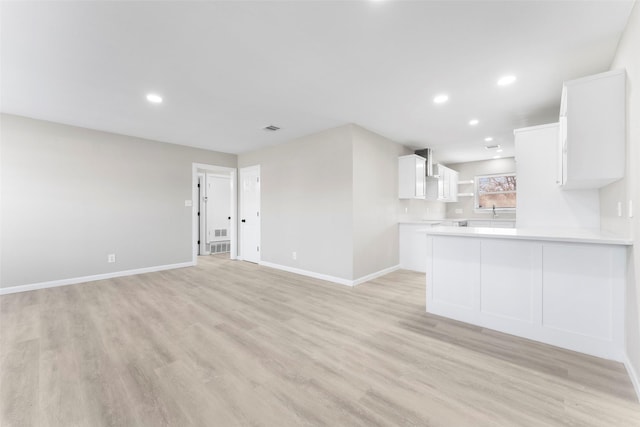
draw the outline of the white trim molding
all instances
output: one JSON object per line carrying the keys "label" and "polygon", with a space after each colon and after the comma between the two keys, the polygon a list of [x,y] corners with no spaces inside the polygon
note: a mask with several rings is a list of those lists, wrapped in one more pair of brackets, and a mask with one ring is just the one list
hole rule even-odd
{"label": "white trim molding", "polygon": [[354,286],[358,285],[385,275],[397,270],[400,269],[400,265],[398,264],[376,272],[361,277],[352,281]]}
{"label": "white trim molding", "polygon": [[231,232],[230,259],[236,259],[238,251],[237,214],[237,169],[228,167],[197,163],[192,163],[192,250],[192,259],[193,265],[197,265],[198,247],[196,243],[198,240],[198,190],[197,186],[198,182],[198,170],[208,173],[216,173],[221,175],[228,176],[231,180],[231,222],[230,226]]}
{"label": "white trim molding", "polygon": [[357,279],[352,280],[324,274],[292,267],[286,266],[260,260],[259,265],[289,272],[338,284],[352,287],[385,275],[399,269],[399,264],[370,274]]}
{"label": "white trim molding", "polygon": [[632,363],[627,354],[626,353],[623,362],[633,386],[636,393],[636,397],[640,403],[640,378],[634,368]]}
{"label": "white trim molding", "polygon": [[195,262],[185,262],[173,264],[156,266],[122,271],[72,278],[15,286],[0,288],[0,295],[16,293],[48,288],[64,286],[114,278],[167,270],[194,266]]}

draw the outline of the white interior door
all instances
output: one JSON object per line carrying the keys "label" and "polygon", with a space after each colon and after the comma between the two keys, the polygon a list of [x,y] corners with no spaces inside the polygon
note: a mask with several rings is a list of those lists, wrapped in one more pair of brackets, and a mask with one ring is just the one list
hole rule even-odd
{"label": "white interior door", "polygon": [[207,243],[222,241],[229,241],[231,234],[230,225],[231,221],[231,180],[229,176],[209,174],[206,177],[207,199]]}
{"label": "white interior door", "polygon": [[260,165],[240,169],[240,193],[241,203],[240,226],[241,242],[240,249],[242,260],[258,263],[260,260]]}

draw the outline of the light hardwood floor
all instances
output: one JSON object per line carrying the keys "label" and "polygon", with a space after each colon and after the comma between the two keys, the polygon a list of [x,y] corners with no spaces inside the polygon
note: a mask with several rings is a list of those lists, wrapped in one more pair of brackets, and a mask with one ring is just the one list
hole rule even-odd
{"label": "light hardwood floor", "polygon": [[3,296],[0,300],[0,424],[4,426],[193,426],[287,426],[310,425],[345,426],[497,426],[640,426],[640,408],[622,365],[425,314],[424,275],[401,270],[353,289],[221,257],[201,257],[196,267]]}

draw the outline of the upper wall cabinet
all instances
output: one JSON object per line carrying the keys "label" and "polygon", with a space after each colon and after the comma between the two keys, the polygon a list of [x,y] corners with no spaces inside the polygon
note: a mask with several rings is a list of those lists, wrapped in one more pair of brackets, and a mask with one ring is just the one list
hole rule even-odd
{"label": "upper wall cabinet", "polygon": [[570,81],[564,83],[561,102],[558,153],[557,183],[565,189],[590,189],[599,188],[624,177],[625,159],[625,83],[626,76],[624,70],[616,70]]}
{"label": "upper wall cabinet", "polygon": [[426,158],[413,154],[399,157],[399,199],[425,199]]}
{"label": "upper wall cabinet", "polygon": [[431,201],[450,202],[456,202],[458,195],[458,172],[441,164],[435,165],[436,176],[427,179],[426,199]]}
{"label": "upper wall cabinet", "polygon": [[438,163],[437,167],[438,173],[438,200],[445,202],[456,202],[458,193],[458,172],[442,165]]}

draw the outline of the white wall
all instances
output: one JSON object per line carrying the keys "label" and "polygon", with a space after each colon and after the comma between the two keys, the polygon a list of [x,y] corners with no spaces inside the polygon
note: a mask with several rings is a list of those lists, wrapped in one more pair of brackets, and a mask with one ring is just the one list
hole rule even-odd
{"label": "white wall", "polygon": [[[261,260],[267,262],[350,280],[353,278],[353,180],[352,171],[353,157],[351,130],[349,124],[293,140],[286,143],[239,155],[238,160],[239,168],[259,164],[261,168]],[[297,259],[293,261],[292,252],[297,252]]]}
{"label": "white wall", "polygon": [[398,247],[398,157],[405,153],[406,148],[390,140],[356,125],[352,125],[353,151],[353,240],[354,278],[359,278],[399,264]]}
{"label": "white wall", "polygon": [[[628,262],[625,318],[626,316],[626,349],[628,358],[635,372],[636,380],[640,379],[640,214],[640,173],[640,54],[640,5],[636,2],[610,69],[626,69],[627,75],[627,121],[627,161],[625,179],[600,189],[601,207],[601,229],[625,235],[631,235],[634,241],[634,247],[629,251]],[[617,202],[622,200],[625,213],[627,212],[629,200],[633,200],[634,212],[633,218],[617,216]],[[640,394],[640,384],[636,383],[636,391]]]}
{"label": "white wall", "polygon": [[[516,167],[514,158],[505,158],[452,164],[448,164],[447,166],[458,172],[460,181],[475,179],[477,175],[484,175],[505,173],[516,172]],[[453,218],[492,219],[492,212],[475,212],[474,207],[474,197],[459,197],[457,202],[446,203],[446,218]],[[459,192],[475,192],[475,184],[471,185],[459,185]],[[515,218],[515,213],[503,212],[499,212],[499,219],[511,219]],[[462,209],[462,213],[456,213],[456,209]]]}
{"label": "white wall", "polygon": [[579,190],[563,190],[558,184],[558,137],[559,125],[555,123],[515,130],[515,147],[517,171],[517,191],[516,228],[561,228],[600,229],[599,196],[597,189]]}
{"label": "white wall", "polygon": [[[184,206],[184,201],[192,198],[192,162],[232,167],[236,167],[236,156],[9,115],[4,114],[0,116],[1,126],[2,157],[1,162],[2,217],[1,288],[187,262],[192,260],[192,208]],[[108,253],[115,253],[118,261],[112,265],[106,262]]]}
{"label": "white wall", "polygon": [[[324,131],[275,146],[239,155],[239,167],[261,164],[261,198],[262,208],[261,259],[265,262],[349,281],[398,265],[398,215],[399,211],[397,157],[411,151],[381,136],[355,125],[351,124]],[[293,259],[292,252],[297,252],[297,260]]]}

